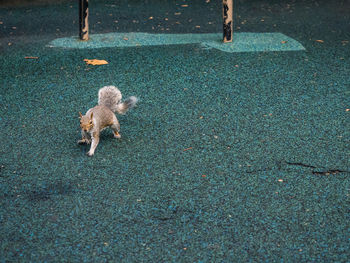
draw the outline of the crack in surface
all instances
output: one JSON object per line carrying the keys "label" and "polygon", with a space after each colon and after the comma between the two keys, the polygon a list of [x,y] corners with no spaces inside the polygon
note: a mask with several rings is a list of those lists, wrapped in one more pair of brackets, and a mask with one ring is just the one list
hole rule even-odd
{"label": "crack in surface", "polygon": [[350,171],[347,171],[335,169],[329,169],[331,170],[321,171],[312,171],[312,174],[319,175],[328,175],[332,174],[345,173],[350,173]]}
{"label": "crack in surface", "polygon": [[286,162],[288,161],[284,162],[289,165],[300,166],[308,168],[315,168],[313,169],[317,168],[317,167],[310,165],[299,162]]}
{"label": "crack in surface", "polygon": [[285,163],[288,165],[299,166],[307,168],[312,168],[312,174],[317,175],[328,175],[333,174],[346,173],[350,173],[350,171],[338,169],[331,169],[320,171],[315,170],[315,169],[319,169],[320,170],[324,168],[319,168],[315,166],[306,164],[299,162],[290,162],[286,161]]}
{"label": "crack in surface", "polygon": [[[243,171],[243,172],[248,174],[252,174],[260,172],[265,172],[270,171],[275,169],[282,170],[285,165],[297,166],[312,169],[311,173],[315,175],[327,175],[334,174],[332,175],[343,173],[350,173],[350,171],[346,170],[336,169],[328,169],[324,167],[319,167],[312,165],[307,164],[300,162],[299,162],[277,161],[279,162],[276,162],[276,167],[269,167],[253,170],[249,170]],[[235,171],[237,172],[241,172],[242,171]]]}

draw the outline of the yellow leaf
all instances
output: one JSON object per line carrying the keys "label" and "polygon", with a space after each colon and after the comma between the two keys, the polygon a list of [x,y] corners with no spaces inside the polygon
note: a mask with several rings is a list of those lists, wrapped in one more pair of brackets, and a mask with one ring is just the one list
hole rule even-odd
{"label": "yellow leaf", "polygon": [[85,59],[83,60],[87,63],[85,64],[92,65],[104,65],[109,63],[105,60],[91,59]]}

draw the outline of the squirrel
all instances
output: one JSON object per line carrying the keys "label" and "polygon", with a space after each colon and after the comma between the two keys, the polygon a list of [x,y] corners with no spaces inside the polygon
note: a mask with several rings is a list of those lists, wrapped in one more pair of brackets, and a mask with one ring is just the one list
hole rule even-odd
{"label": "squirrel", "polygon": [[125,114],[127,111],[135,106],[138,100],[136,97],[132,96],[128,98],[123,102],[121,102],[122,96],[121,92],[117,87],[113,86],[105,86],[98,91],[98,105],[88,110],[84,116],[79,111],[80,124],[82,139],[78,141],[78,144],[91,144],[91,148],[87,153],[88,156],[93,156],[96,148],[99,142],[100,133],[104,128],[110,127],[113,131],[115,138],[121,138],[121,135],[119,133],[120,129],[120,125],[116,116],[115,112],[119,114]]}

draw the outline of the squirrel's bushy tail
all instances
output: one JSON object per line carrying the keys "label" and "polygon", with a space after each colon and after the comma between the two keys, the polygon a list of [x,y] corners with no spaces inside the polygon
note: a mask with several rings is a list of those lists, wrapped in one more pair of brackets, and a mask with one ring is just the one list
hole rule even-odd
{"label": "squirrel's bushy tail", "polygon": [[135,106],[138,100],[136,97],[132,96],[128,98],[123,102],[121,102],[122,96],[122,95],[119,89],[114,86],[106,86],[102,88],[101,88],[98,93],[98,105],[102,105],[107,107],[110,109],[114,112],[116,112],[120,114],[124,114],[128,111],[127,110]]}

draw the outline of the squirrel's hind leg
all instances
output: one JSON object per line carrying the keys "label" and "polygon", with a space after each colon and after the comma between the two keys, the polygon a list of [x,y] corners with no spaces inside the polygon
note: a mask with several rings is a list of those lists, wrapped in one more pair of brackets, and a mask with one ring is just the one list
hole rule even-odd
{"label": "squirrel's hind leg", "polygon": [[120,125],[117,119],[115,118],[112,125],[110,126],[113,131],[114,135],[114,137],[119,139],[120,137],[121,139],[121,136],[119,132],[120,130]]}

